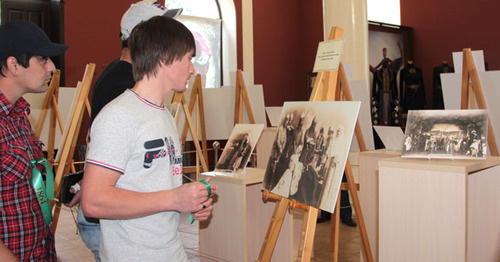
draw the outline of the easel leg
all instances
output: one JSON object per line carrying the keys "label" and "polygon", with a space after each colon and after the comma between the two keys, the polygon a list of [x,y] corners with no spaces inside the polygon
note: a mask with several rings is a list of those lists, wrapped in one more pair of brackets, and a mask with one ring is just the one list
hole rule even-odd
{"label": "easel leg", "polygon": [[360,204],[355,185],[351,167],[349,159],[347,159],[346,163],[345,172],[347,180],[349,192],[353,201],[354,210],[355,210],[358,221],[358,224],[364,253],[366,261],[373,262],[373,257],[370,246],[367,234],[365,223]]}
{"label": "easel leg", "polygon": [[265,238],[257,261],[261,261],[266,262],[270,261],[276,244],[283,221],[285,215],[289,205],[289,200],[285,198],[281,198],[276,204],[271,221],[269,225],[267,233]]}
{"label": "easel leg", "polygon": [[186,116],[186,121],[187,121],[193,138],[193,142],[195,146],[197,154],[200,156],[200,161],[201,161],[203,173],[208,171],[207,159],[203,159],[203,153],[198,139],[196,130],[194,128],[194,124],[192,120],[191,114],[189,112],[187,105],[183,103],[182,105]]}
{"label": "easel leg", "polygon": [[52,225],[54,235],[55,233],[57,228],[58,220],[60,215],[61,207],[61,203],[56,201],[54,209]]}
{"label": "easel leg", "polygon": [[339,237],[340,231],[339,233],[340,217],[340,192],[339,192],[336,203],[334,213],[332,214],[330,229],[331,227],[330,238],[330,243],[332,243],[331,247],[330,245],[330,250],[333,254],[333,260],[334,262],[338,261],[339,243]]}
{"label": "easel leg", "polygon": [[312,254],[313,246],[315,231],[317,220],[318,212],[318,208],[311,207],[305,213],[304,219],[302,223],[301,238],[299,246],[299,252],[297,257],[297,261],[310,261]]}

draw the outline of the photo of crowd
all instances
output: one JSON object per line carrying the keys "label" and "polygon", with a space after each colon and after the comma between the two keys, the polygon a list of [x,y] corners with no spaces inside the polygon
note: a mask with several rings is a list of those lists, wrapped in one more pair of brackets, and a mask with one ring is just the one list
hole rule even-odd
{"label": "photo of crowd", "polygon": [[488,117],[486,110],[417,110],[409,112],[407,122],[405,139],[402,151],[402,157],[437,158],[484,159],[487,154],[487,139]]}

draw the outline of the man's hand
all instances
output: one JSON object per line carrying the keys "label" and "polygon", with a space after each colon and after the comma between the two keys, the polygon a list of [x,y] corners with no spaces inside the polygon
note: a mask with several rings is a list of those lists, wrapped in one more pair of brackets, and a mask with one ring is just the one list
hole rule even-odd
{"label": "man's hand", "polygon": [[[81,186],[81,206],[85,215],[89,217],[109,219],[129,219],[142,217],[166,211],[174,211],[188,213],[201,211],[205,204],[205,208],[212,204],[208,200],[208,193],[205,184],[198,182],[194,182],[186,184],[171,190],[162,190],[154,192],[138,192],[126,189],[116,187],[116,184],[121,175],[116,171],[92,164],[88,164],[85,169],[84,177]],[[217,186],[212,184],[211,189],[212,194],[217,194]],[[206,179],[208,184],[211,179]]]}
{"label": "man's hand", "polygon": [[[212,208],[211,207],[212,199],[208,197],[208,191],[206,185],[202,183],[198,182],[191,182],[183,185],[175,189],[176,193],[176,210],[180,212],[187,212],[195,214],[202,213],[200,214],[205,214],[207,211],[203,209],[208,209],[208,215],[206,215],[207,218]],[[207,178],[205,182],[209,183],[211,188],[211,194],[217,194],[217,186],[214,184],[210,184],[210,179],[211,178]],[[201,215],[204,217],[205,215]]]}
{"label": "man's hand", "polygon": [[80,203],[81,197],[81,191],[78,191],[69,203],[65,204],[65,206],[70,207],[72,207]]}
{"label": "man's hand", "polygon": [[211,198],[209,198],[206,202],[202,203],[202,209],[196,212],[193,212],[192,215],[195,220],[204,221],[208,219],[210,215],[213,208],[212,204],[211,206],[213,199]]}
{"label": "man's hand", "polygon": [[[80,203],[81,197],[81,191],[79,190],[75,192],[75,188],[73,187],[72,186],[69,190],[70,193],[75,194],[75,195],[69,203],[65,204],[65,206],[70,207],[72,207]],[[78,189],[81,185],[81,181],[83,180],[81,180],[77,182],[78,186]]]}
{"label": "man's hand", "polygon": [[5,246],[2,240],[0,240],[0,261],[10,262],[10,261],[14,262],[19,261],[17,257]]}

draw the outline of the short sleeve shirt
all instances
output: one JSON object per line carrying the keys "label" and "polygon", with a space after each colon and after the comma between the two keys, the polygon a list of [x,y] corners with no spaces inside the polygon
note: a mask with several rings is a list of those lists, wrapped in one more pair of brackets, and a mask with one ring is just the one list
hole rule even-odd
{"label": "short sleeve shirt", "polygon": [[[169,111],[164,108],[153,104],[143,99],[132,91],[128,90],[111,102],[99,113],[91,127],[90,143],[86,162],[112,170],[121,174],[117,182],[116,187],[139,192],[152,192],[173,189],[182,185],[182,157],[180,143],[176,127],[172,116]],[[106,261],[127,261],[131,260],[152,261],[187,261],[178,232],[179,212],[169,211],[134,219],[121,220],[117,219],[100,219],[101,227],[101,242],[100,257]]]}

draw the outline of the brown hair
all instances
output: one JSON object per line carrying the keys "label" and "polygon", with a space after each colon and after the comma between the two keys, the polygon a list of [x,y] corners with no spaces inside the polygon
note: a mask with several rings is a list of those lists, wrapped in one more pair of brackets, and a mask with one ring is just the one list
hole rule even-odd
{"label": "brown hair", "polygon": [[142,80],[144,76],[148,77],[155,76],[159,67],[163,63],[168,65],[176,60],[180,60],[187,53],[196,50],[193,34],[183,24],[171,18],[164,16],[155,16],[148,20],[142,22],[134,28],[128,40],[132,62],[133,75],[136,82]]}

